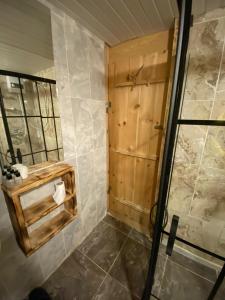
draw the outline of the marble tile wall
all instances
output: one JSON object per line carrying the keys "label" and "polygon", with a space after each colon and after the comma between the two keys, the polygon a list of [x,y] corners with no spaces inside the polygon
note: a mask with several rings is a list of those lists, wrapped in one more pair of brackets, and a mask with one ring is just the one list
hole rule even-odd
{"label": "marble tile wall", "polygon": [[[65,259],[85,238],[105,215],[107,206],[106,128],[106,110],[105,103],[106,99],[105,82],[105,46],[103,42],[91,34],[72,19],[44,0],[40,0],[51,9],[51,13],[55,72],[57,84],[57,90],[60,106],[60,111],[64,153],[64,160],[74,166],[76,185],[78,209],[78,214],[77,218],[46,244],[27,259],[19,248],[15,240],[7,209],[1,193],[0,195],[0,287],[0,299],[9,300],[23,299],[31,289],[43,283],[58,267]],[[30,200],[34,199],[37,195],[30,196],[26,195],[24,199],[24,206]],[[45,187],[45,193],[50,193],[53,186]]]}
{"label": "marble tile wall", "polygon": [[[178,141],[176,149],[174,170],[172,176],[172,180],[169,201],[169,208],[170,220],[173,214],[178,214],[180,217],[180,225],[178,231],[178,235],[189,241],[225,257],[225,245],[224,241],[225,221],[225,129],[221,127],[193,126],[181,126],[179,130]],[[181,115],[182,119],[210,119],[225,120],[225,53],[224,49],[225,27],[225,9],[220,9],[203,16],[196,20],[191,30],[190,43],[189,43],[187,75],[183,104]]]}

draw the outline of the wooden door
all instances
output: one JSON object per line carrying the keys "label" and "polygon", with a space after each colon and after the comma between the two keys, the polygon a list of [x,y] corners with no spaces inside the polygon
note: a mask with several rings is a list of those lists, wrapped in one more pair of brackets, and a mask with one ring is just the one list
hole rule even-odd
{"label": "wooden door", "polygon": [[113,48],[109,48],[109,99],[110,103],[109,114],[109,205],[109,212],[113,215],[139,230],[144,231],[148,233],[150,229],[149,220],[150,211],[154,203],[154,199],[157,183],[157,175],[163,128],[166,103],[171,54],[170,47],[171,41],[169,31],[130,41]]}

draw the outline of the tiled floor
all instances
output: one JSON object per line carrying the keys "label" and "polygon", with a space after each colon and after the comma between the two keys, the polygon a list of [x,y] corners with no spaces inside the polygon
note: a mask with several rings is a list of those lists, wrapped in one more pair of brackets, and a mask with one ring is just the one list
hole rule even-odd
{"label": "tiled floor", "polygon": [[[80,246],[59,268],[47,281],[44,285],[45,289],[49,292],[53,300],[129,300],[140,299],[141,297],[145,281],[151,244],[148,239],[126,225],[107,215],[104,220],[99,224]],[[154,294],[162,300],[197,300],[206,299],[216,277],[216,272],[179,254],[175,253],[169,260],[162,250],[158,262],[154,288]],[[216,300],[224,300],[225,298],[221,291]]]}

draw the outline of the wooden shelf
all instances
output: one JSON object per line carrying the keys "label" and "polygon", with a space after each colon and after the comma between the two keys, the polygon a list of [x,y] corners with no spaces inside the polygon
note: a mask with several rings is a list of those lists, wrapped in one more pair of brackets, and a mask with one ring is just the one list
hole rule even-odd
{"label": "wooden shelf", "polygon": [[[74,171],[73,170],[72,166],[62,163],[58,163],[60,164],[51,165],[46,167],[46,163],[42,169],[39,163],[39,168],[36,172],[32,172],[28,177],[28,178],[24,179],[21,184],[14,186],[10,187],[6,187],[2,184],[2,189],[7,192],[7,193],[11,198],[15,195],[24,193],[32,189],[34,189],[54,179],[62,176],[70,171]],[[35,168],[33,167],[32,171]]]}
{"label": "wooden shelf", "polygon": [[51,194],[50,196],[44,198],[41,200],[33,204],[27,208],[23,210],[24,217],[26,226],[30,226],[31,225],[49,213],[67,201],[74,197],[74,194],[71,194],[67,193],[65,198],[63,202],[59,205],[55,202]]}
{"label": "wooden shelf", "polygon": [[[27,256],[31,255],[35,251],[55,235],[65,226],[75,218],[77,212],[76,207],[75,180],[73,167],[64,163],[60,163],[52,164],[52,162],[46,162],[29,168],[29,176],[19,185],[14,186],[10,188],[3,185],[2,186],[12,225],[15,233],[16,239],[20,247]],[[65,185],[66,196],[63,202],[59,205],[54,201],[52,196],[48,196],[41,199],[27,208],[23,208],[21,204],[21,196],[25,193],[31,192],[37,188],[52,181],[57,178],[61,178]],[[54,217],[46,222],[30,233],[28,227],[47,215],[55,209],[64,204],[64,210]]]}
{"label": "wooden shelf", "polygon": [[48,221],[47,221],[39,227],[32,232],[31,231],[30,238],[32,249],[30,253],[28,253],[28,255],[32,253],[54,236],[60,231],[68,224],[74,219],[74,215],[71,214],[65,210],[64,210]]}

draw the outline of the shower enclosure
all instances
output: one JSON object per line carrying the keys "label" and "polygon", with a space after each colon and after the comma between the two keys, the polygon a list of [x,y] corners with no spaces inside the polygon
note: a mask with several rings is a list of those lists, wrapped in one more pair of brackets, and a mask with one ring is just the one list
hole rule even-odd
{"label": "shower enclosure", "polygon": [[[224,135],[223,135],[225,123],[222,110],[218,103],[215,103],[208,118],[204,114],[193,116],[187,108],[185,113],[185,103],[183,93],[186,87],[187,81],[185,77],[185,73],[188,68],[187,60],[188,62],[187,54],[189,38],[189,32],[192,25],[192,19],[191,15],[192,7],[192,1],[188,0],[178,1],[180,14],[179,35],[177,46],[176,61],[174,72],[169,115],[168,119],[164,153],[162,164],[160,183],[154,229],[152,248],[149,264],[148,276],[142,300],[147,300],[151,295],[156,267],[158,263],[159,246],[162,237],[167,241],[166,254],[172,257],[174,245],[186,249],[193,253],[197,253],[197,257],[203,257],[207,260],[215,261],[221,266],[219,275],[214,281],[214,285],[210,283],[210,289],[206,290],[208,300],[216,299],[225,276],[225,259],[224,252],[218,248],[212,246],[209,242],[219,229],[218,227],[213,228],[211,224],[206,232],[205,238],[206,242],[202,244],[200,232],[200,227],[195,224],[194,221],[201,224],[208,219],[218,219],[218,223],[224,221],[224,182],[221,178],[223,167],[222,163],[224,158]],[[171,178],[173,187],[175,177],[181,178],[175,175],[178,173],[189,180],[186,186],[193,188],[193,198],[190,206],[187,206],[189,199],[185,198],[185,194],[180,192],[182,188],[181,181],[178,181],[176,192],[173,197],[171,188]],[[180,144],[190,153],[189,160],[189,169],[185,163],[186,157],[180,149]],[[192,286],[183,273],[179,283],[187,282],[191,290]],[[189,140],[193,140],[193,147],[190,146]],[[204,89],[200,85],[198,80],[198,89]],[[193,178],[193,169],[197,175]],[[199,152],[202,154],[200,159]]]}
{"label": "shower enclosure", "polygon": [[56,83],[54,80],[23,74],[0,70],[0,104],[1,108],[0,123],[0,158],[1,166],[5,164],[18,162],[18,154],[21,153],[22,161],[25,165],[30,165],[49,160],[57,161],[63,159],[63,154],[61,130],[58,102],[56,94]]}

